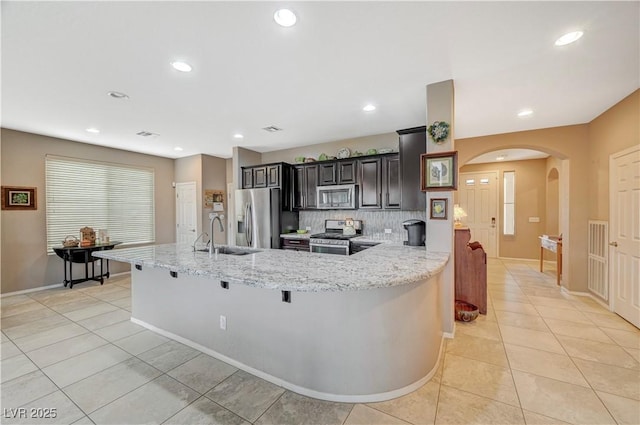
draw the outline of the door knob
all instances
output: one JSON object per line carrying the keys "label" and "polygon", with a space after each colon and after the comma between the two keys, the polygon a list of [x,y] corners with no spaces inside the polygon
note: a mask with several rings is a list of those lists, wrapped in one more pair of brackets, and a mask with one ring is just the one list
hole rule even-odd
{"label": "door knob", "polygon": [[610,242],[609,245],[614,247],[618,247],[618,243],[614,241],[615,242]]}

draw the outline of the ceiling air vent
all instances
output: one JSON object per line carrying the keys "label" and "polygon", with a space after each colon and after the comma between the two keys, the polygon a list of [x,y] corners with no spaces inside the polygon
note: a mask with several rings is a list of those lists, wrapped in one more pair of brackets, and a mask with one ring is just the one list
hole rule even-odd
{"label": "ceiling air vent", "polygon": [[272,126],[265,127],[262,129],[268,132],[274,132],[283,131],[283,129],[272,125]]}
{"label": "ceiling air vent", "polygon": [[154,136],[156,137],[160,135],[151,132],[145,131],[141,131],[137,133],[135,133],[139,136],[146,137],[150,137]]}

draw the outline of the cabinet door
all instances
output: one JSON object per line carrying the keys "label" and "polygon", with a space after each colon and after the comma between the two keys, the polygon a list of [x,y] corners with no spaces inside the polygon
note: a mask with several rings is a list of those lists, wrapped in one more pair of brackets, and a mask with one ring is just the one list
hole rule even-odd
{"label": "cabinet door", "polygon": [[305,178],[305,166],[295,166],[293,174],[293,209],[303,209],[304,207]]}
{"label": "cabinet door", "polygon": [[267,187],[281,187],[281,165],[273,165],[267,167]]}
{"label": "cabinet door", "polygon": [[342,161],[337,163],[338,180],[338,184],[353,184],[357,183],[357,161],[353,160],[354,161]]}
{"label": "cabinet door", "polygon": [[337,184],[336,168],[336,162],[328,163],[319,164],[318,173],[319,174],[318,183],[319,186],[328,185],[333,185]]}
{"label": "cabinet door", "polygon": [[304,192],[303,196],[304,204],[304,208],[317,208],[317,196],[318,174],[318,165],[312,165],[310,166],[306,166],[304,170],[305,178]]}
{"label": "cabinet door", "polygon": [[242,171],[242,188],[246,189],[253,188],[253,169],[251,168],[243,168]]}
{"label": "cabinet door", "polygon": [[401,201],[400,167],[399,155],[391,155],[383,158],[383,207],[386,209],[399,209]]}
{"label": "cabinet door", "polygon": [[381,174],[381,158],[375,158],[371,159],[359,160],[360,174],[360,209],[378,209],[382,207],[381,198],[381,185],[382,181]]}
{"label": "cabinet door", "polygon": [[253,187],[256,188],[262,188],[267,187],[267,168],[265,167],[255,167],[253,170]]}
{"label": "cabinet door", "polygon": [[426,207],[426,193],[421,191],[420,176],[420,155],[426,153],[426,128],[422,127],[408,133],[404,131],[400,131],[399,145],[401,168],[401,187],[402,191],[401,204],[402,210],[415,210],[424,211]]}

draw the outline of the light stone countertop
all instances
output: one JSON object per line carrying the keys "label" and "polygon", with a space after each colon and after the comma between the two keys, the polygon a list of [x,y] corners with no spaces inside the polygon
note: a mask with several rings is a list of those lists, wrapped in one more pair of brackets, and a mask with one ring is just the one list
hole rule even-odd
{"label": "light stone countertop", "polygon": [[441,272],[450,257],[449,253],[427,252],[425,247],[410,247],[388,241],[356,254],[348,256],[275,249],[263,249],[258,253],[241,256],[219,254],[210,258],[207,252],[193,252],[190,244],[167,244],[142,247],[117,249],[95,252],[93,256],[145,267],[162,268],[175,272],[271,289],[307,292],[358,290],[407,284],[426,279]]}

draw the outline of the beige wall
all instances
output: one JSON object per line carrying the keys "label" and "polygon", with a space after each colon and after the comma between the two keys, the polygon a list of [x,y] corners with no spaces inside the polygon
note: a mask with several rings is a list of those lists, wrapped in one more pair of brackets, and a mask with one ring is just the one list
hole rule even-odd
{"label": "beige wall", "polygon": [[[176,183],[196,182],[196,190],[197,227],[195,237],[203,232],[209,233],[209,214],[213,210],[210,208],[204,208],[204,191],[207,189],[226,191],[226,160],[222,158],[201,154],[176,159],[174,169]],[[216,231],[215,242],[222,244],[226,243],[226,235]],[[227,217],[228,205],[225,199],[225,212],[222,213]]]}
{"label": "beige wall", "polygon": [[548,153],[561,160],[560,179],[560,211],[559,226],[564,238],[564,268],[563,285],[572,291],[587,292],[587,235],[589,188],[584,182],[588,181],[590,171],[589,148],[589,129],[587,124],[552,128],[456,140],[456,145],[459,155],[459,167],[481,154],[508,148],[524,148],[533,149]]}
{"label": "beige wall", "polygon": [[283,150],[262,153],[262,159],[261,163],[265,164],[269,163],[278,162],[295,163],[295,158],[300,156],[307,157],[318,158],[321,153],[331,156],[336,156],[338,150],[344,147],[349,148],[352,152],[357,151],[364,153],[369,149],[392,148],[398,150],[399,136],[394,132],[388,133],[330,142]]}
{"label": "beige wall", "polygon": [[[46,255],[46,211],[45,158],[47,154],[149,167],[155,169],[155,213],[156,243],[167,243],[175,241],[175,208],[173,200],[173,160],[147,155],[59,139],[6,129],[2,129],[1,161],[2,185],[32,186],[37,188],[38,207],[37,211],[1,211],[2,236],[1,285],[1,293],[12,292],[61,283],[63,279],[63,264],[61,259],[54,255]],[[129,270],[129,265],[112,262],[111,267],[112,274]],[[82,227],[85,223],[78,223],[78,228]]]}
{"label": "beige wall", "polygon": [[[499,218],[498,241],[499,257],[535,259],[539,257],[539,236],[544,233],[546,209],[546,159],[537,159],[536,160],[516,161],[481,164],[471,164],[461,167],[459,173],[475,172],[498,171],[498,212]],[[504,171],[515,171],[516,192],[515,207],[516,214],[515,235],[511,236],[505,236],[502,231],[503,215],[503,194],[502,185]],[[529,223],[529,217],[540,217],[540,223]]]}
{"label": "beige wall", "polygon": [[589,149],[591,171],[588,175],[588,184],[591,194],[589,201],[589,219],[609,221],[609,159],[610,155],[640,144],[640,89],[634,92],[595,119],[589,125]]}
{"label": "beige wall", "polygon": [[[202,177],[203,191],[200,197],[204,200],[204,190],[208,189],[213,190],[222,190],[226,193],[226,160],[222,158],[206,155],[202,155]],[[208,229],[209,225],[209,213],[214,211],[212,208],[205,208],[202,213],[202,218],[203,226]],[[222,244],[226,244],[226,234],[218,231],[217,227],[215,230],[215,243]],[[225,216],[224,224],[229,219],[227,199],[225,195],[225,210],[223,213]]]}

